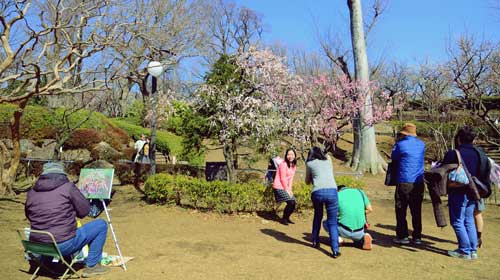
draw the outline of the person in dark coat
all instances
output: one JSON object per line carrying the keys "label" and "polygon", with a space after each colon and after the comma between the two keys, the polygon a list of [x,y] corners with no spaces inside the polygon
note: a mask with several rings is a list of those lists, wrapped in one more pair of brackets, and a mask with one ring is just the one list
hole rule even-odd
{"label": "person in dark coat", "polygon": [[[101,266],[100,262],[107,233],[107,224],[104,220],[100,219],[90,222],[77,229],[77,218],[83,218],[89,214],[90,208],[89,202],[72,182],[68,180],[62,164],[54,162],[44,164],[42,173],[32,189],[28,192],[25,207],[25,214],[29,221],[31,229],[35,230],[48,231],[54,236],[60,251],[63,256],[68,256],[81,250],[85,245],[89,245],[89,250],[83,271],[83,277],[89,277],[95,275],[107,273],[110,268]],[[32,233],[29,237],[31,241],[46,243],[53,243],[47,236],[39,235]]]}
{"label": "person in dark coat", "polygon": [[[469,259],[478,259],[477,249],[478,243],[478,235],[475,223],[474,212],[477,211],[478,201],[473,200],[468,194],[467,189],[463,187],[456,188],[448,188],[448,202],[450,218],[450,222],[456,234],[458,242],[458,249],[448,251],[449,256],[459,258],[470,260]],[[489,175],[491,167],[488,158],[484,152],[473,145],[476,134],[472,127],[466,126],[457,131],[456,142],[457,150],[452,150],[448,151],[443,160],[443,164],[458,163],[457,149],[464,164],[471,176],[476,177],[485,184],[490,184]]]}
{"label": "person in dark coat", "polygon": [[399,244],[410,244],[407,221],[406,220],[406,213],[409,205],[412,218],[412,224],[413,228],[412,237],[414,244],[418,245],[422,244],[421,236],[422,232],[422,224],[421,211],[424,189],[424,182],[423,178],[424,172],[424,165],[425,143],[417,138],[416,127],[413,123],[406,123],[398,134],[397,142],[394,144],[391,156],[391,160],[396,168],[397,180],[395,195],[396,229],[396,237],[393,242]]}

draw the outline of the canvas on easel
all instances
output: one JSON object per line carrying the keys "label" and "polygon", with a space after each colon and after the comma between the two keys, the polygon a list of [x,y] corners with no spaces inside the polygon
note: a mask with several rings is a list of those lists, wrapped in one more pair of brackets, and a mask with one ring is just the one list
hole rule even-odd
{"label": "canvas on easel", "polygon": [[111,199],[111,195],[112,185],[114,173],[114,169],[95,169],[85,168],[81,169],[79,178],[78,187],[81,193],[88,199],[96,199],[100,200],[103,206],[114,241],[121,260],[121,266],[126,270],[125,260],[121,252],[111,220],[108,210],[104,201],[104,199]]}
{"label": "canvas on easel", "polygon": [[114,173],[114,169],[91,169],[85,168],[81,170],[78,185],[78,187],[82,194],[88,199],[110,199],[111,195],[112,185]]}

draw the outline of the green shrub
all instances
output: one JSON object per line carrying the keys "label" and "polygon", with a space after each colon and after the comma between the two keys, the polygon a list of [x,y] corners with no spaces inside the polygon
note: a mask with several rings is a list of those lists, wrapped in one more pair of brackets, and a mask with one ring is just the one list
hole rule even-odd
{"label": "green shrub", "polygon": [[114,163],[114,167],[115,171],[114,172],[115,176],[119,179],[121,184],[124,185],[129,184],[133,184],[134,182],[135,176],[133,166],[132,164],[115,162],[117,163]]}
{"label": "green shrub", "polygon": [[[174,176],[167,174],[158,174],[147,178],[145,185],[145,193],[148,200],[153,203],[168,204],[173,204],[201,209],[213,210],[220,213],[227,213],[257,211],[261,210],[268,211],[273,210],[274,200],[273,189],[257,182],[234,184],[224,181],[214,181],[208,182],[204,180],[185,176]],[[298,209],[308,209],[312,207],[312,203],[310,198],[312,187],[302,182],[294,183],[294,194],[296,198]],[[365,183],[352,177],[346,176],[340,176],[336,179],[338,184],[342,184],[354,187],[361,188],[365,187]]]}
{"label": "green shrub", "polygon": [[160,203],[174,204],[193,207],[199,209],[204,209],[213,210],[220,213],[224,213],[245,212],[261,210],[269,210],[264,203],[264,194],[266,187],[261,184],[254,183],[242,184],[232,184],[225,181],[214,181],[208,182],[202,179],[193,178],[185,176],[175,176],[164,174],[157,174],[148,178],[145,184],[145,191],[147,199],[151,202]]}
{"label": "green shrub", "polygon": [[[130,184],[135,184],[135,165],[130,163],[123,163],[118,161],[113,163],[114,169],[115,169],[114,174],[120,181],[121,185]],[[140,174],[139,179],[139,183],[145,182],[148,178],[150,171],[150,164],[141,164],[139,170]]]}
{"label": "green shrub", "polygon": [[296,204],[297,210],[306,209],[308,209],[312,207],[311,194],[312,189],[312,185],[305,184],[305,182],[301,181],[299,182],[294,183],[293,188],[293,192],[296,199]]}
{"label": "green shrub", "polygon": [[366,187],[366,183],[362,180],[354,178],[356,177],[348,176],[336,176],[335,178],[337,186],[342,185],[343,185],[354,188],[365,189]]}

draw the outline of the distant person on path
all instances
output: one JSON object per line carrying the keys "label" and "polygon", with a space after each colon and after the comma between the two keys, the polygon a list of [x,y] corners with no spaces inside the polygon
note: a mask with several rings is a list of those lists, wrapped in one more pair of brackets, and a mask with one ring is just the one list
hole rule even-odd
{"label": "distant person on path", "polygon": [[336,258],[341,255],[339,247],[337,218],[338,210],[338,200],[337,187],[333,172],[333,168],[331,160],[327,157],[319,147],[314,147],[310,149],[306,162],[306,175],[305,180],[306,184],[313,184],[311,198],[314,210],[314,215],[312,227],[312,247],[316,248],[320,247],[319,235],[321,227],[321,223],[323,216],[323,208],[326,207],[327,215],[327,226],[330,238],[330,245],[332,252],[332,257]]}
{"label": "distant person on path", "polygon": [[142,164],[148,164],[150,163],[149,156],[149,144],[148,140],[144,134],[141,134],[141,135],[140,139],[135,142],[134,147],[135,151],[134,166],[134,171],[135,175],[134,182],[134,187],[139,188],[141,178],[142,168]]}
{"label": "distant person on path", "polygon": [[[63,256],[68,256],[81,250],[85,245],[89,244],[89,250],[82,276],[87,277],[107,273],[109,268],[101,266],[100,262],[104,245],[106,240],[107,230],[107,224],[103,219],[98,219],[88,223],[77,229],[77,224],[76,217],[83,218],[89,214],[90,210],[90,203],[81,193],[75,185],[69,181],[64,171],[63,165],[59,163],[46,163],[43,167],[43,172],[31,190],[27,193],[27,197],[25,207],[25,214],[29,221],[31,229],[36,230],[47,231],[54,235],[59,248]],[[46,243],[52,242],[48,237],[39,235],[33,232],[30,236],[31,241]]]}
{"label": "distant person on path", "polygon": [[[448,255],[458,258],[467,259],[478,259],[477,251],[478,243],[478,239],[481,235],[483,225],[481,211],[484,211],[484,201],[474,201],[470,199],[465,188],[448,188],[448,201],[450,221],[458,240],[458,249],[448,251]],[[465,166],[471,175],[476,177],[485,184],[490,184],[490,173],[491,165],[489,159],[482,149],[477,148],[473,144],[476,134],[473,127],[465,126],[458,131],[456,138],[456,146]],[[446,154],[443,160],[443,164],[458,163],[457,154],[455,150],[449,150]],[[478,223],[476,229],[476,221]]]}
{"label": "distant person on path", "polygon": [[425,143],[417,138],[416,127],[413,123],[406,123],[399,132],[391,154],[391,159],[396,170],[395,174],[398,176],[395,194],[396,232],[396,237],[393,242],[399,244],[410,244],[408,226],[406,219],[407,208],[409,206],[412,218],[412,223],[413,229],[412,236],[412,240],[415,245],[422,245],[422,224],[421,211],[424,189],[424,182],[423,178],[424,172],[424,165]]}
{"label": "distant person on path", "polygon": [[286,205],[281,222],[286,225],[295,223],[290,220],[291,215],[295,209],[296,203],[292,188],[294,176],[296,171],[296,153],[294,149],[291,148],[285,151],[285,159],[279,164],[272,187],[273,187],[274,196],[277,203],[286,202]]}
{"label": "distant person on path", "polygon": [[134,148],[136,153],[136,155],[134,161],[136,163],[149,163],[149,144],[148,140],[144,134],[142,134],[139,140],[135,142]]}
{"label": "distant person on path", "polygon": [[[367,250],[371,250],[372,246],[372,237],[369,233],[365,233],[366,215],[373,211],[370,201],[363,190],[352,188],[342,185],[338,186],[338,187],[338,232],[341,237],[350,239],[354,242],[355,246]],[[324,228],[328,231],[328,224],[326,220],[323,223]]]}

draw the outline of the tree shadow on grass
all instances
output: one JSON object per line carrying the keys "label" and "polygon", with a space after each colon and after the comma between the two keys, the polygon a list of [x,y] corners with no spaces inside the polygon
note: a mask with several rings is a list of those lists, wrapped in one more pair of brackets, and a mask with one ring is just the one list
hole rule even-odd
{"label": "tree shadow on grass", "polygon": [[[313,249],[310,242],[304,242],[304,241],[293,238],[282,232],[272,229],[261,229],[261,232],[274,238],[279,241],[289,243],[293,243],[305,246],[310,247]],[[320,248],[316,250],[318,250],[325,254],[326,255],[331,256],[330,252],[322,248]],[[321,243],[325,242],[325,240],[320,240]]]}

